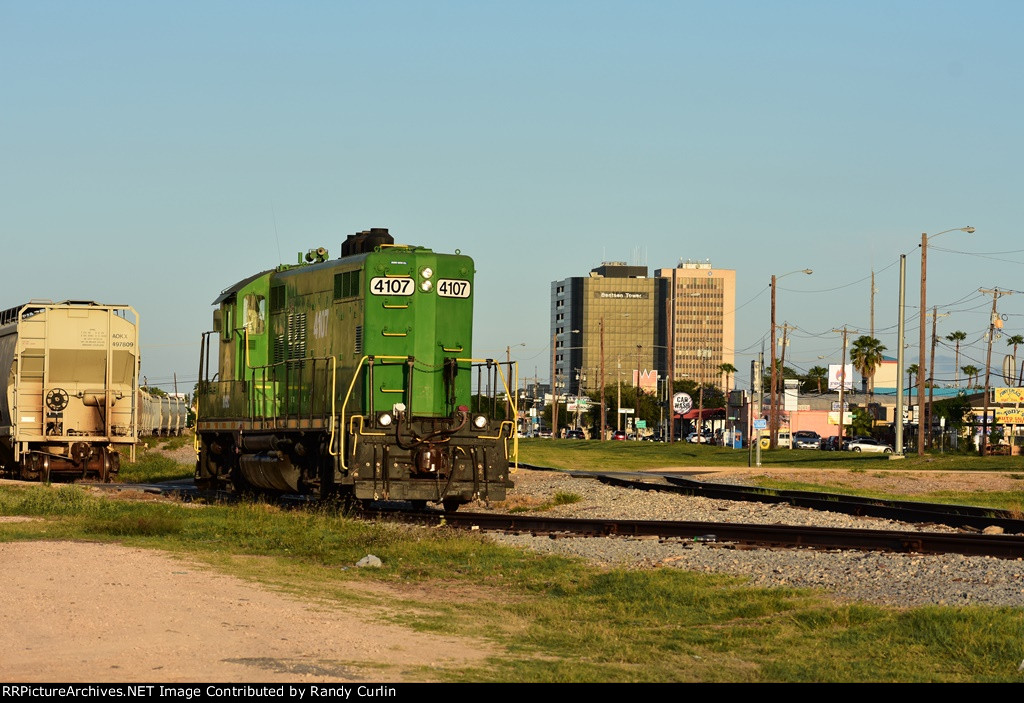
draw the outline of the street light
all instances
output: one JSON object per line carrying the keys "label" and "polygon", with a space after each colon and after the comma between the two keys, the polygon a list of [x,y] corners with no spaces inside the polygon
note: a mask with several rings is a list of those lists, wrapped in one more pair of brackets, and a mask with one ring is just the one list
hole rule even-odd
{"label": "street light", "polygon": [[798,273],[809,275],[813,273],[812,269],[807,269],[792,271],[780,276],[772,275],[771,282],[771,347],[772,351],[771,362],[771,370],[770,409],[769,414],[770,448],[775,449],[777,444],[778,420],[776,407],[777,403],[776,336],[776,281],[787,276]]}
{"label": "street light", "polygon": [[923,402],[926,372],[925,357],[925,348],[926,326],[925,312],[927,308],[926,299],[927,247],[929,239],[948,232],[961,231],[970,234],[976,231],[974,227],[969,226],[965,227],[948,229],[931,235],[922,232],[921,239],[921,305],[919,313],[920,342],[920,355],[918,375],[918,409],[919,413],[918,430],[918,456],[924,456],[925,420],[924,406]]}

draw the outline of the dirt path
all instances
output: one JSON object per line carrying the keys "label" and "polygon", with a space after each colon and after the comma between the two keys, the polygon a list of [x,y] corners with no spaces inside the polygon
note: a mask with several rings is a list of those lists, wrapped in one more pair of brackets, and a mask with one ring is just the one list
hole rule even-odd
{"label": "dirt path", "polygon": [[[365,609],[341,609],[305,602],[161,553],[107,544],[71,542],[0,543],[0,563],[5,577],[0,599],[0,681],[7,682],[390,682],[431,680],[419,667],[449,667],[479,662],[493,651],[487,643],[435,636],[383,622]],[[387,603],[387,587],[370,586]]]}

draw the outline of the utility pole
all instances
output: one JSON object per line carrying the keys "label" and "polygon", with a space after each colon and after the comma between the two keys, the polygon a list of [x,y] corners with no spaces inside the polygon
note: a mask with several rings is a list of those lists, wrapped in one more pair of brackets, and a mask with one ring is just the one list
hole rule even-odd
{"label": "utility pole", "polygon": [[604,340],[604,333],[603,316],[599,320],[600,338],[600,350],[601,356],[600,379],[601,416],[600,425],[600,439],[605,439],[606,427],[606,413],[605,390],[605,363]]}
{"label": "utility pole", "polygon": [[950,313],[944,313],[940,315],[937,312],[937,306],[933,306],[933,319],[931,349],[929,367],[929,386],[927,412],[928,448],[931,449],[933,445],[933,419],[932,412],[934,381],[935,351],[937,340],[937,317],[946,317]]}
{"label": "utility pole", "polygon": [[[763,411],[763,363],[764,359],[763,344],[762,345],[762,350],[759,354],[757,362],[752,362],[752,396],[756,397],[757,416],[760,416]],[[755,435],[753,428],[753,412],[749,412],[751,422],[749,430],[748,448],[751,444],[755,445],[756,458],[756,466],[761,467],[761,449],[759,432]]]}
{"label": "utility pole", "polygon": [[[784,364],[786,348],[788,346],[787,335],[788,331],[798,329],[794,326],[789,326],[788,323],[784,323],[781,327],[783,332],[782,340],[781,341],[782,345],[780,359],[779,363],[780,367],[779,372],[781,382],[785,387],[784,372],[785,368]],[[776,408],[776,414],[779,412]],[[781,423],[778,420],[777,425]],[[776,430],[778,432],[778,425]],[[792,432],[791,434],[791,441],[792,439]]]}
{"label": "utility pole", "polygon": [[776,388],[777,380],[776,355],[776,276],[772,274],[771,281],[771,356],[769,426],[770,449],[775,449],[777,444],[778,425],[776,415]]}
{"label": "utility pole", "polygon": [[900,258],[899,281],[898,322],[897,381],[897,399],[895,415],[895,422],[896,438],[893,458],[904,458],[903,413],[904,409],[902,396],[903,388],[903,383],[902,379],[904,370],[905,304],[905,289],[906,255],[901,253]]}
{"label": "utility pole", "polygon": [[673,268],[673,294],[666,302],[666,316],[669,328],[669,337],[667,347],[668,357],[667,400],[668,426],[668,434],[666,441],[670,443],[674,442],[674,434],[675,422],[674,415],[675,411],[674,404],[675,348],[674,344],[675,336],[675,282],[676,270]]}
{"label": "utility pole", "polygon": [[621,431],[622,416],[621,407],[621,357],[617,356],[617,431]]}
{"label": "utility pole", "polygon": [[1011,291],[1001,291],[997,289],[990,290],[986,289],[979,289],[980,292],[987,295],[991,294],[993,298],[988,337],[986,364],[986,378],[984,390],[984,405],[981,440],[979,444],[981,457],[985,455],[988,430],[988,418],[990,383],[990,374],[992,345],[996,329],[1002,329],[1002,320],[998,317],[997,308],[997,301],[1000,296],[1013,294]]}
{"label": "utility pole", "polygon": [[836,333],[842,333],[843,337],[842,345],[840,375],[839,404],[839,449],[842,450],[844,437],[844,423],[845,417],[844,394],[846,381],[845,372],[845,367],[847,340],[848,334],[856,330],[849,330],[844,326],[842,330],[836,329],[831,330]]}
{"label": "utility pole", "polygon": [[[639,398],[641,391],[641,355],[642,345],[638,344],[636,345],[637,353],[637,364],[636,387],[635,389],[637,398]],[[636,404],[638,405],[638,401]]]}
{"label": "utility pole", "polygon": [[557,336],[557,331],[552,337],[552,371],[551,376],[552,398],[552,440],[557,439],[558,417],[557,382],[556,362]]}
{"label": "utility pole", "polygon": [[870,335],[873,339],[875,337],[874,330],[875,330],[874,317],[875,317],[874,312],[875,307],[874,303],[876,290],[875,283],[875,274],[872,269],[871,276],[870,307]]}

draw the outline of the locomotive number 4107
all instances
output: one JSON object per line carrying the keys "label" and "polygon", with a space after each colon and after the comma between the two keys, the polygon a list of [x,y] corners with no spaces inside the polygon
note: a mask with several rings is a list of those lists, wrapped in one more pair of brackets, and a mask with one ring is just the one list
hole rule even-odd
{"label": "locomotive number 4107", "polygon": [[437,290],[438,295],[442,297],[459,298],[469,298],[471,293],[471,286],[469,281],[452,279],[438,279]]}
{"label": "locomotive number 4107", "polygon": [[386,295],[409,296],[413,294],[414,284],[412,278],[386,277],[373,277],[370,283],[370,289],[374,295]]}

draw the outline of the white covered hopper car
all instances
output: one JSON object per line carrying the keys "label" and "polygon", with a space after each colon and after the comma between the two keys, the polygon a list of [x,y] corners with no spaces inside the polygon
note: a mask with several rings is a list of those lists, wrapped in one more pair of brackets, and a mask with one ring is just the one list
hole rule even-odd
{"label": "white covered hopper car", "polygon": [[57,303],[36,300],[0,312],[0,467],[25,479],[71,478],[93,476],[108,482],[119,470],[118,448],[132,448],[138,439],[137,410],[139,359],[137,311],[126,305],[105,305],[88,301],[68,301]]}
{"label": "white covered hopper car", "polygon": [[139,436],[177,436],[182,434],[187,422],[187,403],[183,397],[171,396],[158,396],[152,395],[144,390],[139,390]]}

